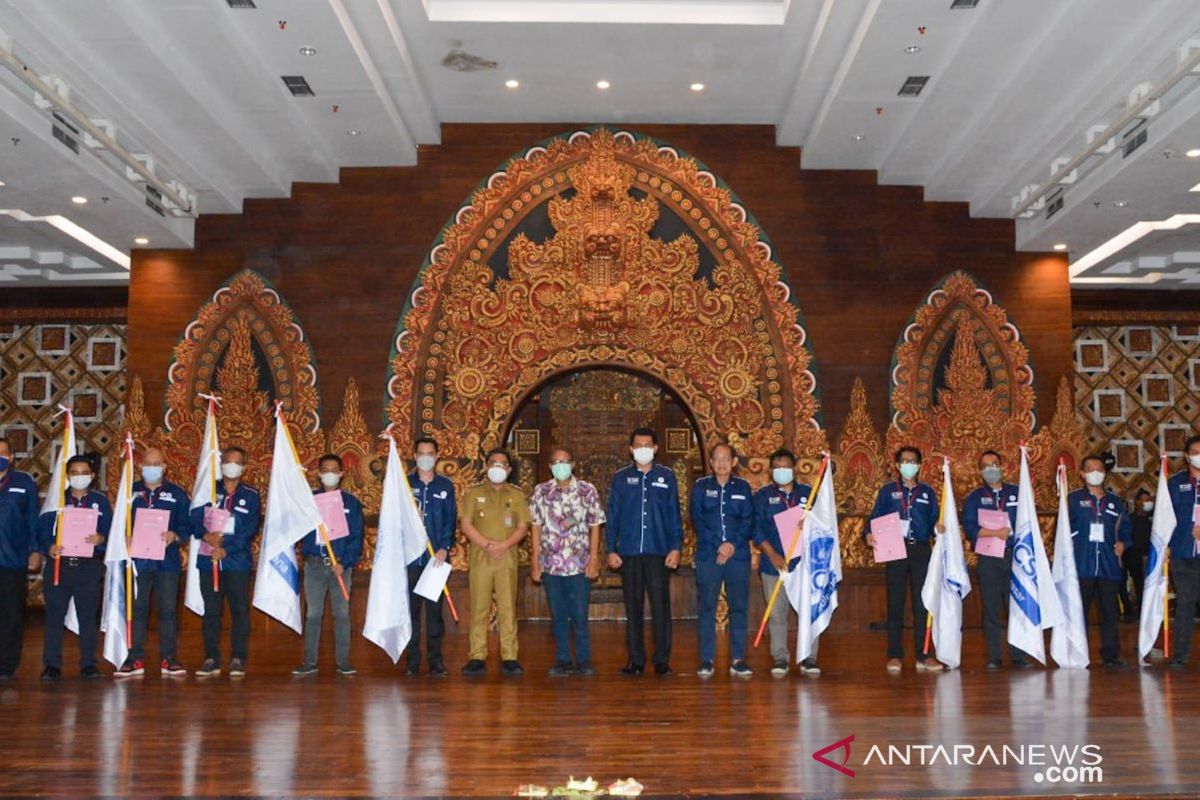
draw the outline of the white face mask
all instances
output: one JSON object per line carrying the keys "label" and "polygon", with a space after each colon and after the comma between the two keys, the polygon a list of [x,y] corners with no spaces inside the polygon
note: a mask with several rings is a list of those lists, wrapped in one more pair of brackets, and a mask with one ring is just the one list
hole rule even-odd
{"label": "white face mask", "polygon": [[1102,471],[1093,470],[1085,473],[1084,478],[1088,485],[1094,487],[1099,487],[1104,483],[1105,477],[1105,473]]}
{"label": "white face mask", "polygon": [[437,462],[437,457],[433,455],[420,455],[415,458],[418,469],[427,472],[433,470]]}
{"label": "white face mask", "polygon": [[640,447],[634,449],[632,453],[635,462],[640,465],[646,465],[651,463],[654,458],[654,449],[651,447]]}
{"label": "white face mask", "polygon": [[1189,464],[1196,469],[1200,469],[1200,454],[1195,455],[1189,455],[1188,458]]}
{"label": "white face mask", "polygon": [[1154,501],[1146,501],[1142,503],[1143,511],[1148,513],[1153,511],[1155,505]]}
{"label": "white face mask", "polygon": [[506,482],[508,475],[508,470],[502,466],[496,465],[488,467],[487,476],[490,482],[497,485]]}
{"label": "white face mask", "polygon": [[221,470],[223,477],[232,480],[238,479],[243,473],[244,466],[235,462],[226,462],[221,465]]}
{"label": "white face mask", "polygon": [[342,473],[330,472],[322,472],[320,475],[320,481],[325,488],[333,488],[338,486],[342,477]]}
{"label": "white face mask", "polygon": [[77,491],[82,491],[88,489],[91,484],[93,476],[87,473],[86,475],[73,475],[69,476],[69,483],[71,488]]}

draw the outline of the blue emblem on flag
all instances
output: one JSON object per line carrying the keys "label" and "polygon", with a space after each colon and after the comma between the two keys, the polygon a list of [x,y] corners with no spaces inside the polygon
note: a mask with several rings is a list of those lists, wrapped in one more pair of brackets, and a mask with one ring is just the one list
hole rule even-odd
{"label": "blue emblem on flag", "polygon": [[[1033,547],[1032,531],[1026,530],[1022,535],[1014,548],[1013,557],[1014,568],[1011,575],[1010,586],[1011,595],[1027,618],[1035,625],[1041,626],[1040,603],[1031,590],[1036,591],[1037,586],[1036,559]],[[1028,588],[1018,577],[1018,571],[1032,584]]]}
{"label": "blue emblem on flag", "polygon": [[811,621],[815,623],[828,609],[832,597],[837,587],[834,574],[831,569],[834,541],[833,536],[814,536],[809,545],[809,568],[811,572]]}
{"label": "blue emblem on flag", "polygon": [[298,595],[300,587],[298,569],[296,565],[288,557],[287,552],[281,552],[269,561],[271,565],[288,584],[294,593]]}

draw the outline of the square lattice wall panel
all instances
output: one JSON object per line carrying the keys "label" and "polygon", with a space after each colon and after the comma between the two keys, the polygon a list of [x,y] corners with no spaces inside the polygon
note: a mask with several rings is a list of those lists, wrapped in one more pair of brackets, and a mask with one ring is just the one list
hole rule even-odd
{"label": "square lattice wall panel", "polygon": [[1162,452],[1167,452],[1171,471],[1180,469],[1184,441],[1197,429],[1200,412],[1200,326],[1133,325],[1114,327],[1076,327],[1074,333],[1075,385],[1076,406],[1086,432],[1089,451],[1095,452],[1111,451],[1117,460],[1111,480],[1112,488],[1127,498],[1142,487],[1155,491],[1155,472]]}
{"label": "square lattice wall panel", "polygon": [[101,485],[107,485],[107,454],[119,433],[126,390],[126,325],[49,324],[35,325],[0,323],[0,432],[8,438],[15,453],[17,468],[32,474],[43,491],[61,440],[63,418],[55,416],[59,403],[74,408],[78,443],[82,451],[102,454]]}

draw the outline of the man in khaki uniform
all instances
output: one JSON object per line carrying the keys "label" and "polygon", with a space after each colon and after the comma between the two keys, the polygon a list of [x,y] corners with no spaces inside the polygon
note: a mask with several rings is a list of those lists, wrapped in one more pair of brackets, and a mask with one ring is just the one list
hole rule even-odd
{"label": "man in khaki uniform", "polygon": [[518,660],[518,641],[516,623],[516,601],[518,570],[517,546],[526,535],[530,525],[528,499],[520,489],[507,482],[512,470],[512,459],[504,449],[493,449],[487,456],[487,481],[468,489],[459,505],[459,520],[463,531],[471,545],[469,553],[469,585],[471,609],[470,646],[469,659],[462,671],[464,675],[480,675],[485,672],[488,649],[487,625],[492,597],[496,600],[503,674],[520,675],[524,671]]}

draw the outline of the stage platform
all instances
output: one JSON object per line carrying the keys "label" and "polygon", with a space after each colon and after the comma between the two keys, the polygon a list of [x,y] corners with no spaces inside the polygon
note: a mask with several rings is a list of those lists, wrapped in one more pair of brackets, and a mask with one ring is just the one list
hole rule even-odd
{"label": "stage platform", "polygon": [[[548,623],[523,623],[521,631],[522,678],[499,676],[495,640],[487,677],[471,679],[458,674],[466,653],[466,631],[450,628],[445,646],[450,678],[406,677],[356,632],[352,649],[358,677],[335,677],[327,629],[319,677],[295,680],[288,672],[299,662],[301,639],[273,630],[268,646],[252,635],[248,675],[243,679],[162,679],[153,665],[144,678],[81,682],[74,639],[68,634],[64,678],[57,686],[39,683],[42,625],[35,619],[27,630],[27,647],[17,679],[0,688],[0,794],[11,795],[90,796],[507,796],[520,784],[561,785],[571,775],[608,781],[633,776],[645,786],[645,796],[693,795],[829,797],[1200,796],[1200,675],[1194,665],[1183,671],[1133,667],[1122,670],[984,670],[981,635],[968,630],[963,669],[943,674],[916,673],[909,657],[899,677],[884,672],[884,633],[831,634],[821,641],[822,676],[771,678],[766,645],[751,654],[752,680],[729,677],[727,647],[722,641],[714,679],[697,678],[695,622],[676,621],[672,677],[618,675],[624,660],[624,627],[615,621],[592,624],[596,677],[547,678],[553,650]],[[198,633],[184,632],[180,655],[191,669],[201,660]],[[1137,628],[1121,626],[1125,657],[1131,660]],[[812,754],[830,747],[824,758],[842,769],[819,762]]]}

